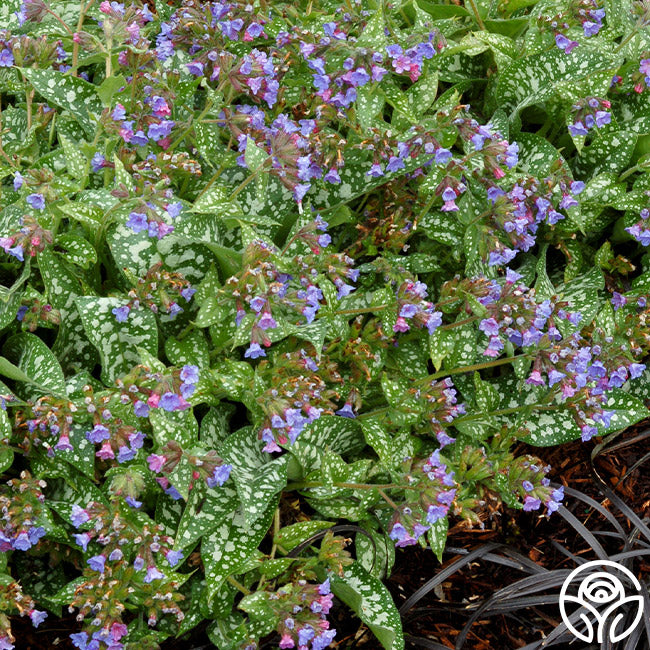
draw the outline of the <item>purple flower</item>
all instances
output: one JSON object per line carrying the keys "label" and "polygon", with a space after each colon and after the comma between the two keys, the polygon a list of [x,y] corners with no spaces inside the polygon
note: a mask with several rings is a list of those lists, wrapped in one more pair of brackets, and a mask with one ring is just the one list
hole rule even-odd
{"label": "purple flower", "polygon": [[232,465],[228,464],[224,464],[216,467],[212,476],[207,479],[207,483],[208,487],[212,488],[216,486],[222,486],[229,477],[232,469]]}
{"label": "purple flower", "polygon": [[524,500],[523,507],[524,511],[531,511],[538,510],[541,506],[541,500],[527,495]]}
{"label": "purple flower", "polygon": [[126,114],[125,107],[121,104],[118,103],[111,113],[111,116],[114,121],[122,121],[126,119]]}
{"label": "purple flower", "polygon": [[127,321],[130,312],[130,308],[127,304],[123,306],[112,308],[112,313],[115,315],[116,321],[122,323]]}
{"label": "purple flower", "polygon": [[579,121],[575,122],[575,123],[568,126],[568,129],[571,135],[575,137],[578,136],[586,136],[588,133],[588,129]]}
{"label": "purple flower", "polygon": [[74,646],[80,650],[88,650],[88,634],[85,632],[80,632],[78,633],[74,633],[69,635],[72,642]]}
{"label": "purple flower", "polygon": [[186,64],[187,69],[189,73],[195,76],[202,76],[204,73],[204,64],[199,61],[195,61],[190,63]]}
{"label": "purple flower", "polygon": [[167,462],[167,458],[159,454],[150,454],[147,458],[147,463],[149,463],[149,469],[153,472],[158,472],[162,471],[163,465]]}
{"label": "purple flower", "polygon": [[[130,496],[129,496],[124,499],[132,508],[138,508],[142,505],[142,501],[138,501],[132,497]],[[118,457],[118,462],[119,460],[119,455]]]}
{"label": "purple flower", "polygon": [[149,226],[146,214],[142,213],[135,212],[131,212],[127,221],[126,226],[133,230],[136,233],[147,231]]}
{"label": "purple flower", "polygon": [[387,165],[386,171],[392,173],[404,168],[405,165],[402,159],[394,156],[391,156]]}
{"label": "purple flower", "polygon": [[142,130],[139,130],[131,136],[129,142],[137,146],[145,146],[149,142],[149,138],[146,136]]}
{"label": "purple flower", "polygon": [[149,126],[148,133],[148,137],[155,142],[158,142],[160,140],[169,136],[172,130],[175,125],[175,122],[170,120],[164,120],[157,124],[153,123]]}
{"label": "purple flower", "polygon": [[168,391],[162,395],[159,401],[159,407],[164,409],[165,411],[172,412],[179,409],[181,405],[181,400],[180,396],[174,393]]}
{"label": "purple flower", "polygon": [[86,433],[86,437],[90,442],[95,443],[99,443],[110,438],[110,433],[108,429],[104,426],[100,424],[96,424],[94,428]]}
{"label": "purple flower", "polygon": [[601,128],[605,125],[611,123],[611,113],[606,111],[596,111],[595,117],[596,125],[597,127]]}
{"label": "purple flower", "polygon": [[0,67],[10,67],[14,65],[14,57],[11,49],[5,48],[0,52]]}
{"label": "purple flower", "polygon": [[31,620],[34,627],[38,627],[47,617],[47,612],[43,611],[36,610],[32,610],[29,614]]}
{"label": "purple flower", "polygon": [[14,176],[13,185],[14,190],[17,191],[22,187],[24,182],[24,178],[21,173],[17,171]]}
{"label": "purple flower", "polygon": [[524,480],[522,483],[522,487],[523,487],[525,491],[529,492],[533,490],[534,488],[533,484],[529,481],[528,480]]}
{"label": "purple flower", "polygon": [[579,44],[575,41],[572,41],[562,34],[558,33],[555,37],[555,41],[558,48],[564,51],[568,54]]}
{"label": "purple flower", "polygon": [[479,325],[479,329],[485,333],[487,337],[498,336],[500,327],[499,323],[493,318],[488,318],[481,321]]}
{"label": "purple flower", "polygon": [[105,157],[100,153],[96,152],[91,160],[91,166],[94,172],[99,172],[104,168],[106,161]]}
{"label": "purple flower", "polygon": [[249,358],[254,359],[261,357],[266,357],[266,354],[259,344],[260,343],[252,342],[246,351],[244,355],[245,358]]}
{"label": "purple flower", "polygon": [[344,406],[340,409],[336,411],[336,415],[352,419],[356,418],[356,414],[354,412],[350,403],[346,402]]}
{"label": "purple flower", "polygon": [[27,196],[26,199],[27,203],[29,203],[32,208],[36,210],[43,210],[45,207],[45,200],[43,195],[39,193],[35,193]]}
{"label": "purple flower", "polygon": [[180,291],[181,296],[187,301],[189,302],[194,294],[196,293],[196,289],[189,287],[188,287]]}
{"label": "purple flower", "polygon": [[197,365],[188,364],[183,366],[180,373],[180,378],[183,382],[192,384],[196,384],[199,380],[199,370]]}
{"label": "purple flower", "polygon": [[144,568],[144,560],[142,557],[138,556],[134,561],[133,566],[135,570],[139,572],[140,571]]}
{"label": "purple flower", "polygon": [[640,377],[646,369],[646,365],[638,363],[632,363],[629,367],[630,374],[630,378],[633,379]]}
{"label": "purple flower", "polygon": [[614,291],[612,295],[611,302],[615,310],[617,310],[623,306],[627,303],[627,298],[618,292]]}
{"label": "purple flower", "polygon": [[103,574],[106,560],[105,556],[100,554],[92,557],[87,560],[87,563],[93,571],[97,571]]}
{"label": "purple flower", "polygon": [[13,543],[13,548],[17,550],[26,551],[31,548],[32,544],[26,532],[21,532],[16,538]]}
{"label": "purple flower", "polygon": [[426,520],[429,524],[433,524],[447,515],[448,509],[446,506],[430,505],[427,511]]}
{"label": "purple flower", "polygon": [[154,580],[164,579],[164,575],[157,567],[153,566],[148,566],[147,569],[146,575],[143,580],[146,583],[150,583]]}
{"label": "purple flower", "polygon": [[277,323],[269,311],[264,311],[262,315],[257,324],[261,329],[265,331],[269,329],[273,329],[278,327]]}
{"label": "purple flower", "polygon": [[171,567],[175,567],[184,556],[182,551],[171,550],[167,553],[166,558],[168,562]]}
{"label": "purple flower", "polygon": [[86,532],[82,533],[74,534],[75,541],[80,547],[81,545],[83,552],[87,551],[87,547],[89,542],[90,542],[91,538],[90,534]]}
{"label": "purple flower", "polygon": [[70,520],[73,525],[77,528],[90,520],[90,518],[86,510],[82,508],[77,504],[73,504],[71,512]]}
{"label": "purple flower", "polygon": [[134,405],[134,412],[137,417],[147,417],[149,413],[149,406],[145,403],[140,400],[137,400]]}

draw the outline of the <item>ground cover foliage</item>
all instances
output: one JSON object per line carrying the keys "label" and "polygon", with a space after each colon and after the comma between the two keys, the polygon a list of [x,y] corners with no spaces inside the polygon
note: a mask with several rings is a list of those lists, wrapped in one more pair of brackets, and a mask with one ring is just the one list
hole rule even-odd
{"label": "ground cover foliage", "polygon": [[66,608],[78,615],[71,642],[79,649],[153,648],[206,622],[209,639],[220,649],[256,648],[266,638],[281,648],[327,648],[337,637],[327,618],[335,598],[361,619],[385,649],[405,647],[399,613],[382,581],[391,572],[396,548],[420,543],[441,559],[450,522],[481,527],[496,510],[521,509],[549,517],[562,506],[563,488],[549,483],[550,468],[532,455],[512,453],[516,442],[545,447],[620,431],[648,417],[648,306],[650,225],[650,4],[627,0],[408,2],[141,2],[10,0],[0,7],[1,144],[0,261],[1,392],[0,649],[14,647],[8,614],[28,615],[35,626]]}

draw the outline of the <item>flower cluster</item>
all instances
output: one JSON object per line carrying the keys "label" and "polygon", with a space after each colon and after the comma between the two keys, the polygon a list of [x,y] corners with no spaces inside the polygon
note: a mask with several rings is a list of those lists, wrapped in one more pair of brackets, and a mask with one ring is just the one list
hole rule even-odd
{"label": "flower cluster", "polygon": [[180,463],[191,469],[191,479],[188,485],[188,492],[192,490],[194,483],[197,479],[204,480],[209,488],[223,485],[229,477],[232,469],[232,465],[224,463],[214,450],[202,453],[194,449],[190,452],[184,451],[176,441],[168,441],[162,449],[163,454],[152,454],[148,456],[147,461],[150,470],[155,473],[162,473],[168,476],[156,477],[156,481],[172,499],[177,500],[183,498],[174,485],[170,483],[168,475],[172,474]]}
{"label": "flower cluster", "polygon": [[574,116],[573,116],[574,122],[567,127],[572,136],[586,136],[593,127],[601,128],[611,122],[611,102],[605,99],[594,97],[590,97],[584,99],[573,105]]}
{"label": "flower cluster", "polygon": [[435,310],[433,303],[425,300],[427,296],[427,288],[424,283],[417,281],[407,281],[400,286],[397,292],[397,303],[398,317],[392,329],[396,332],[409,332],[411,322],[427,329],[430,335],[442,324],[442,313]]}
{"label": "flower cluster", "polygon": [[0,552],[5,552],[10,550],[27,551],[34,546],[38,545],[40,539],[45,536],[46,531],[42,524],[43,505],[45,498],[43,490],[46,486],[45,481],[32,477],[27,470],[21,472],[20,478],[12,479],[7,482],[8,489],[3,489],[0,493],[0,511],[2,515],[0,527]]}
{"label": "flower cluster", "polygon": [[121,392],[119,400],[123,403],[133,405],[133,411],[138,418],[147,418],[151,409],[161,409],[168,412],[181,411],[190,407],[189,400],[195,392],[199,379],[199,370],[197,366],[192,364],[186,364],[180,369],[173,369],[167,374],[153,372],[148,368],[141,365],[134,368],[131,373],[117,380],[117,385]]}
{"label": "flower cluster", "polygon": [[[440,450],[435,450],[428,458],[416,462],[407,470],[409,489],[414,491],[417,499],[413,501],[409,500],[394,512],[391,522],[389,536],[396,542],[396,546],[401,547],[416,544],[421,537],[439,520],[445,518],[454,502],[457,490],[457,485],[454,477],[455,471],[448,469],[447,461],[440,455]],[[406,459],[405,464],[409,465],[410,461]]]}
{"label": "flower cluster", "polygon": [[36,609],[36,605],[33,599],[22,591],[21,585],[17,582],[10,582],[2,581],[0,584],[0,650],[14,650],[14,643],[15,639],[11,632],[11,628],[8,615],[14,610],[17,610],[21,616],[29,615],[34,627],[38,627],[43,622],[47,616],[47,612]]}
{"label": "flower cluster", "polygon": [[336,634],[336,630],[330,628],[329,622],[326,617],[332,606],[332,596],[329,577],[321,584],[317,585],[308,583],[305,579],[300,579],[293,583],[289,583],[275,592],[268,594],[268,604],[279,622],[277,630],[281,637],[278,647],[284,650],[297,647],[301,650],[323,650],[331,644]]}
{"label": "flower cluster", "polygon": [[351,268],[352,260],[345,254],[324,251],[331,241],[330,235],[315,233],[327,229],[327,223],[318,217],[314,221],[299,229],[285,247],[285,252],[292,244],[304,246],[309,253],[294,257],[294,265],[282,268],[279,250],[261,240],[254,240],[248,246],[244,254],[244,267],[241,273],[228,279],[219,296],[222,302],[234,300],[236,312],[235,321],[238,327],[250,326],[250,347],[245,352],[245,358],[254,359],[267,356],[262,346],[267,348],[272,344],[267,331],[279,328],[277,317],[298,311],[304,317],[307,323],[311,323],[320,307],[323,293],[317,282],[320,273],[326,273],[337,290],[336,296],[339,300],[350,294],[355,288],[346,281],[357,281],[360,271]]}
{"label": "flower cluster", "polygon": [[84,581],[77,589],[69,610],[78,609],[78,620],[88,619],[88,631],[70,635],[76,647],[85,650],[100,647],[100,641],[117,650],[123,646],[120,640],[126,633],[126,626],[122,621],[122,614],[137,585],[143,597],[149,625],[154,626],[161,614],[170,613],[179,621],[185,617],[177,603],[184,597],[178,593],[178,582],[166,576],[167,568],[161,570],[159,562],[163,557],[169,567],[175,567],[183,558],[183,553],[173,549],[173,540],[163,533],[163,526],[134,518],[124,510],[117,499],[109,505],[91,501],[85,508],[73,505],[69,520],[81,532],[74,534],[75,542],[86,552],[91,544],[100,546],[102,551],[87,559]]}
{"label": "flower cluster", "polygon": [[126,322],[132,309],[137,309],[143,306],[156,313],[168,314],[171,319],[184,311],[179,302],[181,297],[185,303],[189,302],[196,291],[181,274],[164,269],[162,263],[157,263],[148,270],[144,277],[135,278],[135,288],[131,289],[128,294],[130,299],[128,303],[119,307],[113,308],[112,312],[118,322]]}
{"label": "flower cluster", "polygon": [[578,45],[578,41],[572,40],[566,34],[574,27],[581,27],[583,38],[589,38],[597,35],[603,27],[603,22],[606,12],[604,8],[598,6],[597,0],[571,0],[565,10],[553,16],[540,15],[538,19],[543,28],[549,28],[555,33],[555,43],[558,48],[568,54]]}
{"label": "flower cluster", "polygon": [[650,227],[646,227],[646,223],[650,217],[650,211],[647,207],[640,211],[640,220],[625,229],[629,234],[643,246],[650,246]]}
{"label": "flower cluster", "polygon": [[[16,233],[4,237],[0,237],[0,247],[8,254],[23,262],[26,254],[33,258],[48,245],[52,245],[52,234],[50,230],[43,228],[33,216],[29,215],[22,216],[20,230]],[[35,206],[45,205],[42,194],[30,195],[32,197],[30,205]],[[30,197],[26,198],[30,203]]]}

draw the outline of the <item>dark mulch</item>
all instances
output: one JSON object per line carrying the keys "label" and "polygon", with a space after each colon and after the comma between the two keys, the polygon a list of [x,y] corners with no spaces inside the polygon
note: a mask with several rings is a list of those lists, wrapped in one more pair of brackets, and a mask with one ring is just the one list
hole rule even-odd
{"label": "dark mulch", "polygon": [[[398,607],[402,607],[409,597],[445,568],[469,552],[489,543],[504,545],[532,562],[549,569],[575,568],[573,561],[560,551],[560,546],[573,554],[595,559],[591,548],[571,524],[557,514],[550,519],[533,514],[508,510],[496,514],[487,522],[484,530],[469,530],[458,524],[451,530],[442,568],[430,551],[414,546],[398,552],[395,567],[387,585]],[[613,512],[627,532],[630,524],[599,486],[597,476],[641,518],[650,515],[650,472],[645,471],[646,454],[650,457],[650,429],[642,423],[622,434],[591,462],[594,443],[585,444],[578,441],[558,448],[534,449],[522,445],[518,452],[535,454],[552,466],[552,480],[580,491]],[[515,568],[481,557],[453,573],[402,613],[408,648],[454,648],[457,637],[477,605],[499,589],[513,584],[527,574]],[[539,639],[561,623],[557,605],[540,605],[493,616],[479,617],[469,630],[463,648],[474,650],[514,650]],[[70,649],[69,632],[79,628],[72,614],[58,620],[51,616],[35,631],[27,619],[15,618],[13,624],[17,650]],[[340,650],[379,648],[378,641],[343,607],[332,610],[331,617]],[[570,511],[592,532],[611,529],[600,514],[575,498],[568,497],[566,503]],[[163,650],[207,650],[212,647],[202,627],[180,640],[169,640],[162,645]],[[618,540],[598,537],[608,552],[619,551]],[[650,573],[650,561],[637,563],[638,571]],[[503,546],[499,546],[492,551],[502,557]],[[265,647],[276,648],[277,641],[270,640]]]}

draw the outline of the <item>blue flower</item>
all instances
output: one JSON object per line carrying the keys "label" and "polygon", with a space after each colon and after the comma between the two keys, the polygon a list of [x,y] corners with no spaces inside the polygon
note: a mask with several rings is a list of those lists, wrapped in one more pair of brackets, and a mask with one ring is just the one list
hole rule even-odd
{"label": "blue flower", "polygon": [[26,200],[33,209],[38,210],[43,210],[45,207],[45,200],[43,195],[39,193],[34,193],[27,196]]}
{"label": "blue flower", "polygon": [[92,557],[87,560],[87,563],[93,571],[97,571],[103,574],[106,560],[105,556],[100,554]]}
{"label": "blue flower", "polygon": [[115,317],[117,322],[123,323],[127,321],[130,312],[130,308],[127,304],[123,306],[112,308],[112,313]]}
{"label": "blue flower", "polygon": [[212,476],[207,479],[207,485],[211,488],[218,486],[222,486],[229,477],[232,469],[232,465],[228,464],[223,464],[223,465],[216,467]]}
{"label": "blue flower", "polygon": [[181,405],[180,397],[178,395],[171,392],[165,392],[161,397],[158,405],[166,411],[171,412],[177,410]]}
{"label": "blue flower", "polygon": [[259,344],[260,343],[252,342],[249,347],[244,354],[245,358],[249,358],[254,359],[261,357],[266,357],[266,354]]}
{"label": "blue flower", "polygon": [[135,212],[131,212],[127,221],[126,226],[133,230],[136,233],[147,231],[149,226],[146,214],[142,213]]}
{"label": "blue flower", "polygon": [[0,67],[10,67],[14,65],[14,57],[11,49],[5,48],[0,52]]}

